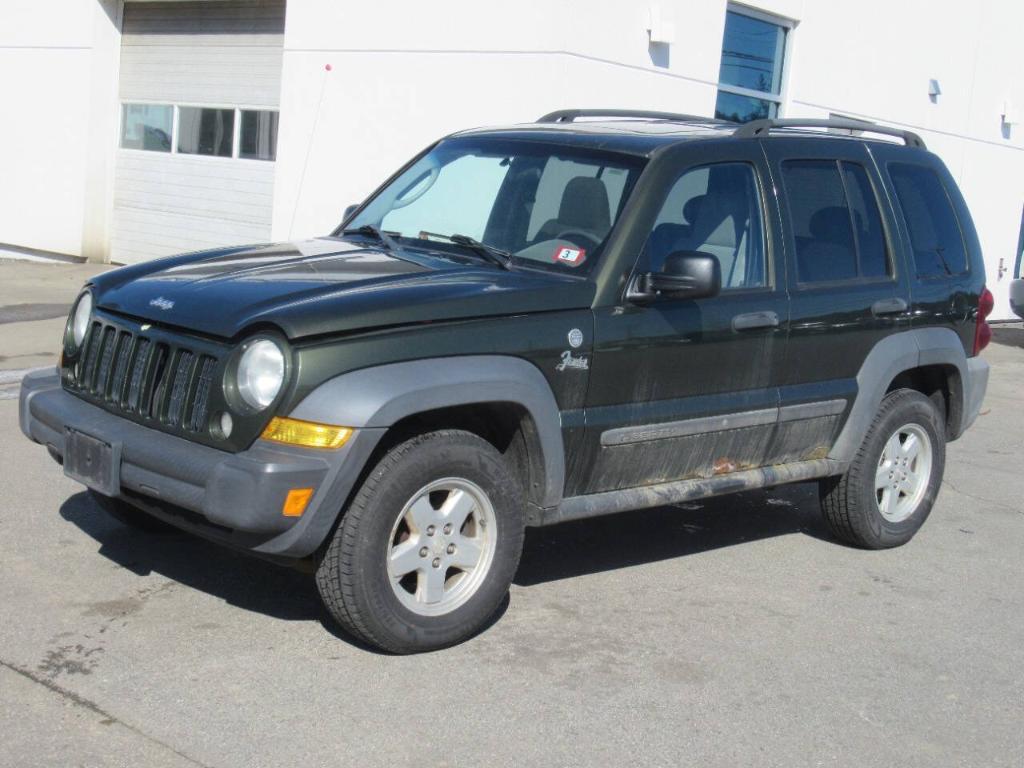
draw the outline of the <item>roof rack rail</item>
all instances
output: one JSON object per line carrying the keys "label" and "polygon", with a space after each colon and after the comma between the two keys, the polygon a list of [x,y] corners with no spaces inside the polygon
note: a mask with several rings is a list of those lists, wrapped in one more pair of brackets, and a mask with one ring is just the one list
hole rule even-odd
{"label": "roof rack rail", "polygon": [[917,133],[910,131],[881,125],[867,121],[847,119],[812,119],[792,118],[790,119],[759,119],[741,125],[732,135],[738,138],[753,138],[767,136],[771,130],[778,128],[829,128],[864,131],[902,138],[907,146],[926,149],[925,143]]}
{"label": "roof rack rail", "polygon": [[726,122],[715,118],[685,114],[655,111],[620,109],[567,109],[551,112],[541,117],[535,122],[540,123],[570,123],[581,117],[603,117],[656,119],[672,121],[709,123],[722,123]]}

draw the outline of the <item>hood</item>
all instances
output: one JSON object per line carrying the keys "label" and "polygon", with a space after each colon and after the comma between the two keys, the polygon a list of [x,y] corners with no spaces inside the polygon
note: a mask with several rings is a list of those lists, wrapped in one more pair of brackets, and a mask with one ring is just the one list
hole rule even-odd
{"label": "hood", "polygon": [[97,306],[144,320],[229,339],[255,326],[276,326],[290,338],[434,321],[590,307],[595,290],[588,281],[526,269],[501,270],[488,265],[462,264],[411,248],[400,257],[385,250],[328,237],[292,243],[224,249],[167,258],[127,267],[98,276],[93,282]]}

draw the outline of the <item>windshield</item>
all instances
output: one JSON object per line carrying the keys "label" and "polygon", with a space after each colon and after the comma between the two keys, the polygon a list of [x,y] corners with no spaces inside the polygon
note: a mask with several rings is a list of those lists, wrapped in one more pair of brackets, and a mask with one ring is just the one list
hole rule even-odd
{"label": "windshield", "polygon": [[513,265],[542,267],[559,271],[586,273],[594,266],[643,165],[643,159],[611,153],[536,142],[466,137],[446,140],[432,149],[389,184],[344,226],[347,232],[369,225],[405,243],[465,255],[467,244],[453,241],[469,238],[510,255]]}

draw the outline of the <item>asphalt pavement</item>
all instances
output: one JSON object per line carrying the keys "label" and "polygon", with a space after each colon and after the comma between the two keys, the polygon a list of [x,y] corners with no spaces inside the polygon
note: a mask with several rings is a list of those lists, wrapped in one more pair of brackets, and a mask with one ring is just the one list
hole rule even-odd
{"label": "asphalt pavement", "polygon": [[[507,766],[1021,766],[1024,749],[1024,494],[1020,455],[1024,425],[1024,350],[1007,334],[985,354],[994,366],[988,398],[977,426],[949,449],[946,481],[930,520],[911,544],[898,550],[865,553],[834,542],[821,522],[814,486],[807,484],[530,531],[517,581],[497,620],[475,639],[447,651],[412,657],[388,657],[354,643],[328,623],[309,576],[230,552],[182,534],[155,536],[131,531],[105,516],[45,453],[19,434],[15,400],[0,400],[0,462],[4,503],[0,507],[0,766]],[[14,329],[53,319],[0,324],[0,356],[14,336],[56,350],[57,342]]]}

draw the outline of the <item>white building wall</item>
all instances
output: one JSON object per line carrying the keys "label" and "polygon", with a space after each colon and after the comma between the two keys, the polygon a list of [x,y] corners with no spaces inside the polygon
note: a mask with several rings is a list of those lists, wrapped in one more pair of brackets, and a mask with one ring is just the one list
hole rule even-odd
{"label": "white building wall", "polygon": [[94,121],[104,122],[112,109],[116,121],[116,67],[118,2],[78,0],[4,0],[0,9],[0,243],[73,255],[101,255],[106,243],[103,222],[109,215],[108,161],[112,153],[110,125],[105,130]]}
{"label": "white building wall", "polygon": [[[334,228],[345,205],[360,200],[417,150],[448,132],[471,126],[528,121],[551,109],[584,106],[645,108],[709,114],[713,113],[726,7],[726,0],[675,0],[650,3],[625,0],[524,0],[499,5],[472,0],[426,3],[409,0],[384,0],[371,4],[338,3],[334,0],[290,0],[286,26],[280,133],[272,231],[275,239],[318,234]],[[878,0],[753,0],[746,5],[795,20],[783,114],[818,118],[834,112],[916,129],[949,166],[967,197],[985,249],[990,285],[997,297],[996,317],[1010,317],[1006,290],[1011,274],[997,278],[999,260],[1012,269],[1024,201],[1024,124],[1004,136],[1000,115],[1008,98],[1024,116],[1024,81],[1016,37],[1024,26],[1024,4],[985,0],[970,3]],[[650,5],[675,24],[675,41],[668,47],[668,67],[654,66],[646,29]],[[937,78],[943,91],[934,104],[928,97],[928,80]]]}

